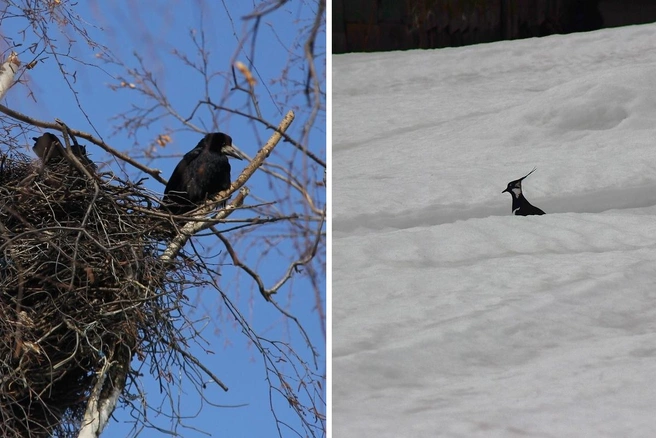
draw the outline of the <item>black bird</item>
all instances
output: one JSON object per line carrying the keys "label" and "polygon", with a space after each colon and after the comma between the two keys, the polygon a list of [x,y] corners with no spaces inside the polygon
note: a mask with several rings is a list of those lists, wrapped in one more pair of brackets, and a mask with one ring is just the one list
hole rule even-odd
{"label": "black bird", "polygon": [[545,212],[529,203],[527,199],[523,196],[522,191],[521,182],[537,169],[535,167],[533,170],[523,177],[519,179],[509,182],[507,188],[501,193],[509,192],[513,198],[512,205],[512,213],[515,215],[527,216],[528,215],[543,215]]}
{"label": "black bird", "polygon": [[174,215],[183,214],[195,208],[206,199],[212,197],[221,191],[228,189],[231,183],[229,156],[239,159],[246,158],[232,144],[232,138],[224,133],[217,132],[205,135],[195,148],[186,153],[173,172],[165,189],[161,207],[166,209]]}
{"label": "black bird", "polygon": [[[34,143],[33,150],[37,156],[41,159],[44,164],[48,164],[65,160],[64,153],[65,153],[63,145],[57,136],[51,133],[47,132],[39,137],[33,137]],[[80,162],[83,165],[88,169],[96,170],[97,166],[90,159],[87,154],[85,146],[79,145],[76,141],[71,147],[72,152]]]}

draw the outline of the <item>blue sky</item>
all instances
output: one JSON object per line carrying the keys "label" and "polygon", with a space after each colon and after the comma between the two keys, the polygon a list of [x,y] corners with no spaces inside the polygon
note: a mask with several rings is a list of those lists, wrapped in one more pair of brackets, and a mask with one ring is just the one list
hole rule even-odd
{"label": "blue sky", "polygon": [[[199,53],[192,43],[191,32],[205,37],[209,70],[223,72],[212,79],[209,90],[212,100],[240,110],[247,110],[245,94],[229,93],[231,61],[238,60],[246,64],[253,54],[256,91],[264,119],[276,125],[289,108],[297,111],[297,120],[289,132],[298,138],[307,115],[306,97],[301,93],[282,99],[295,89],[290,83],[304,83],[307,73],[303,68],[299,31],[311,25],[317,7],[314,1],[294,1],[262,19],[253,53],[249,43],[238,51],[239,40],[253,23],[242,20],[260,3],[246,2],[172,1],[143,2],[79,2],[70,10],[76,13],[91,39],[111,49],[115,57],[131,67],[139,65],[133,53],[139,55],[173,106],[187,116],[204,91],[202,77],[175,57],[176,52],[196,61]],[[4,21],[1,35],[23,45],[15,48],[24,64],[35,59],[39,61],[5,97],[3,104],[37,119],[48,121],[60,118],[73,128],[90,132],[149,166],[161,169],[163,178],[168,178],[181,155],[193,147],[201,136],[173,117],[161,117],[130,137],[116,127],[121,122],[114,117],[134,106],[148,105],[148,100],[133,89],[119,86],[121,78],[130,79],[119,66],[104,63],[97,56],[101,51],[88,46],[79,35],[71,31],[57,35],[56,45],[62,53],[68,50],[67,37],[76,39],[69,53],[78,63],[63,55],[58,58],[75,77],[65,81],[54,56],[28,50],[33,39],[28,28],[23,35],[24,22],[18,19]],[[174,399],[178,409],[190,417],[183,422],[191,428],[176,428],[181,437],[214,436],[245,437],[278,436],[297,436],[290,430],[276,424],[269,403],[269,387],[266,381],[262,357],[229,317],[216,290],[188,290],[193,319],[204,319],[208,355],[195,346],[191,350],[231,389],[226,393],[209,384],[205,396],[216,405],[241,407],[215,407],[204,404],[184,377]],[[312,357],[295,326],[260,296],[249,279],[225,265],[220,271],[219,284],[258,334],[268,339],[288,342],[311,365]],[[298,318],[320,355],[314,374],[325,376],[325,301],[325,278],[320,285],[322,312],[317,311],[317,300],[309,283],[300,275],[295,275],[276,297],[281,306]],[[221,130],[230,134],[240,149],[252,157],[272,132],[240,116],[201,110],[194,114],[192,123],[205,131]],[[246,261],[255,264],[268,287],[278,280],[286,267],[284,257],[291,249],[283,243],[267,254],[258,253],[258,239],[269,238],[283,228],[260,228],[243,246]],[[261,171],[248,182],[252,203],[279,200],[281,195]],[[325,113],[321,111],[309,136],[310,151],[326,160]],[[129,436],[132,429],[130,413],[120,408],[102,436]],[[322,167],[309,163],[299,167],[318,183],[310,192],[325,206]],[[273,403],[280,420],[301,431],[299,421],[284,399],[274,395]],[[146,375],[141,382],[151,404],[158,405],[164,400],[156,383]],[[300,160],[299,154],[288,143],[281,143],[271,157],[272,162],[283,163],[290,157]],[[325,78],[325,27],[317,40],[317,65],[320,75]],[[88,148],[93,159],[117,171],[117,161],[91,144]],[[150,412],[149,419],[166,431],[173,428],[171,421]],[[167,132],[173,141],[164,148],[153,146],[155,137]],[[152,190],[161,193],[164,186],[151,179],[145,183]],[[166,435],[153,429],[145,429],[138,435],[142,437]],[[233,178],[244,168],[244,162],[233,162]],[[134,179],[145,176],[128,167],[127,174]],[[26,135],[24,152],[30,154],[31,143]],[[5,40],[1,48],[4,54],[10,48]],[[213,253],[223,248],[216,244]],[[280,81],[282,71],[287,81]]]}

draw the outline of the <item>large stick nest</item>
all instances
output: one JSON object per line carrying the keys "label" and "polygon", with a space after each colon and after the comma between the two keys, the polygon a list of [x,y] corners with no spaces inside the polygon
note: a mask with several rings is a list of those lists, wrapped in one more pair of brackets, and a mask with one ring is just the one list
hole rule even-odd
{"label": "large stick nest", "polygon": [[145,355],[140,346],[168,337],[173,338],[172,327],[162,315],[166,308],[175,307],[176,294],[162,292],[171,268],[158,259],[162,239],[171,225],[166,219],[147,213],[152,208],[150,195],[141,186],[120,181],[108,175],[90,175],[67,160],[45,166],[20,155],[3,158],[0,177],[0,436],[70,436],[76,432],[69,426],[80,422],[100,369],[110,361],[113,369],[101,391],[122,390],[130,372],[130,360],[134,354]]}

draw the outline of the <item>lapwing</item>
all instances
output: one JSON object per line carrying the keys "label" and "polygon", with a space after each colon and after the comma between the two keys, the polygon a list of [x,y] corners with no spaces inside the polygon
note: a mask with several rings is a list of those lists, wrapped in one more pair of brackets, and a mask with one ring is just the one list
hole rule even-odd
{"label": "lapwing", "polygon": [[512,213],[515,215],[527,216],[528,215],[543,215],[545,212],[529,203],[522,193],[521,182],[537,169],[535,167],[533,170],[523,177],[519,179],[509,182],[507,188],[501,193],[509,192],[512,197]]}

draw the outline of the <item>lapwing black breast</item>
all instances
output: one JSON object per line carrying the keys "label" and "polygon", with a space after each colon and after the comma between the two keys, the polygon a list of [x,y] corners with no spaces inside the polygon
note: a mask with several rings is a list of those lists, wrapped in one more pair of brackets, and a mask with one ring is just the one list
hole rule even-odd
{"label": "lapwing black breast", "polygon": [[523,195],[522,190],[521,182],[537,169],[535,167],[533,170],[523,177],[519,179],[509,182],[507,188],[501,193],[509,192],[512,197],[512,213],[515,215],[527,216],[528,215],[542,215],[546,213],[539,208],[532,205]]}

